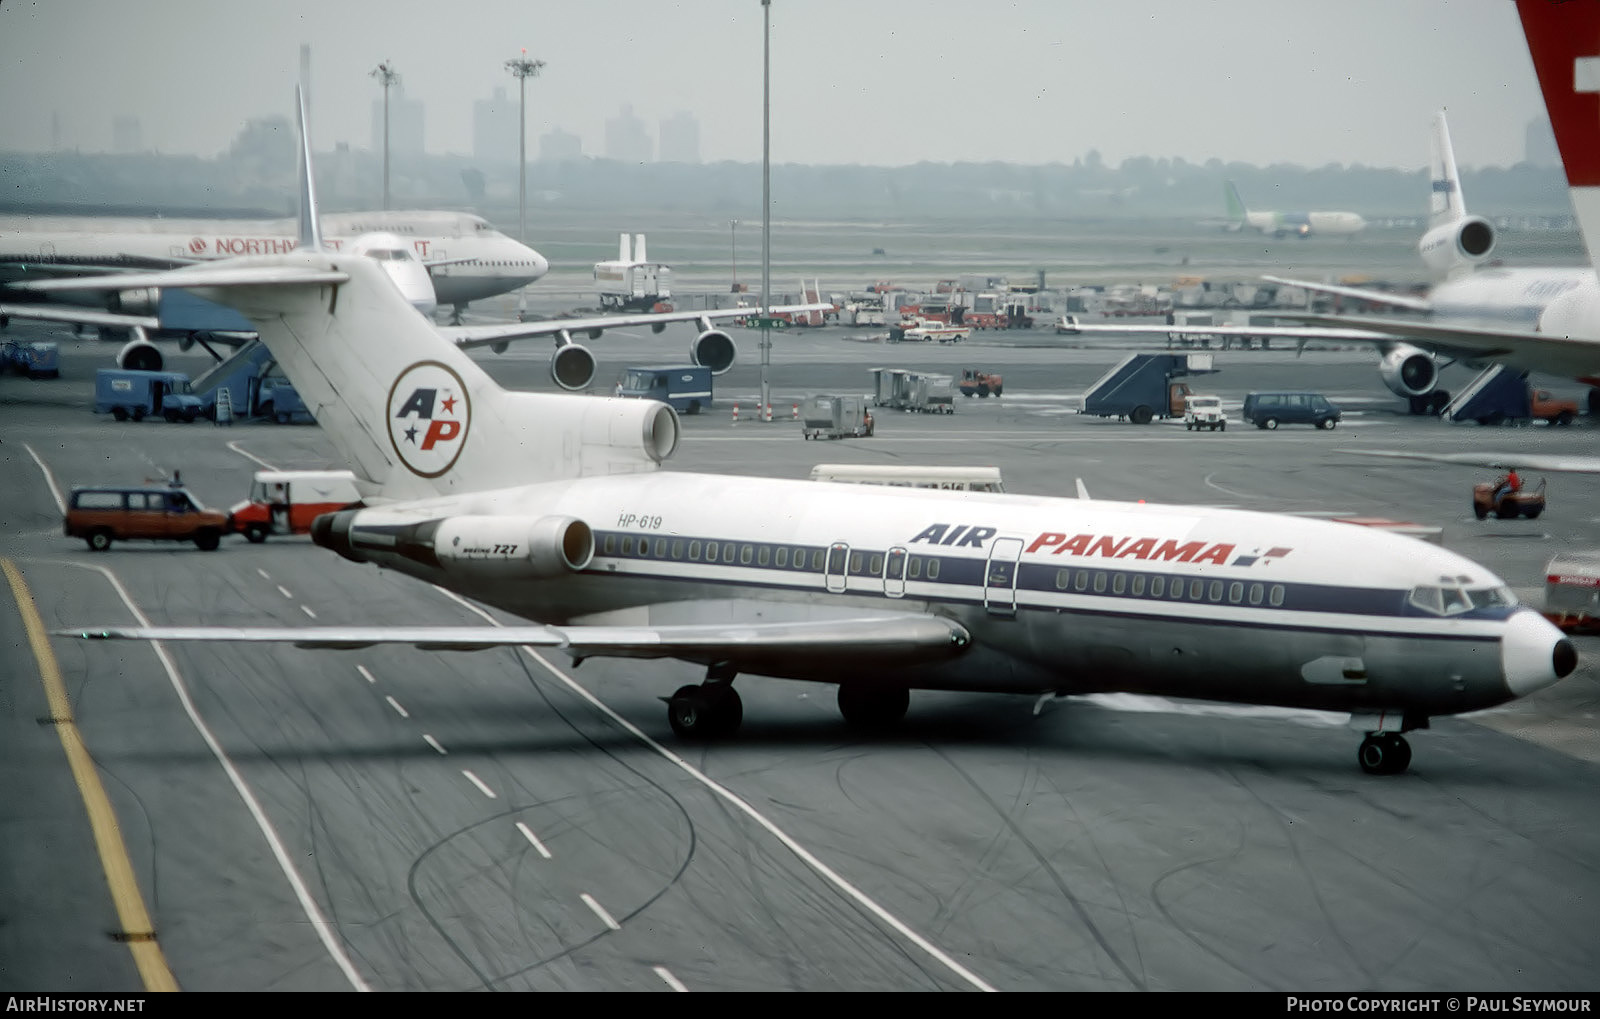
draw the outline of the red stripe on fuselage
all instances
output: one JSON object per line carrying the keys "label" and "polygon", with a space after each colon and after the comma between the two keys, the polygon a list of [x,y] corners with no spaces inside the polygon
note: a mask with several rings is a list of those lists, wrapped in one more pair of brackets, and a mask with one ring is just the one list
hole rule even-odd
{"label": "red stripe on fuselage", "polygon": [[1570,187],[1600,187],[1600,92],[1576,90],[1576,60],[1593,57],[1597,64],[1588,87],[1600,86],[1600,4],[1589,2],[1552,3],[1548,0],[1518,0],[1518,10]]}

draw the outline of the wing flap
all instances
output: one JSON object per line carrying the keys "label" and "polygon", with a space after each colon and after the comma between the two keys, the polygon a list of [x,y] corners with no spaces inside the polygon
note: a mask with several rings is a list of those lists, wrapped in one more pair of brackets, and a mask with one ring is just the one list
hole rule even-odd
{"label": "wing flap", "polygon": [[706,663],[726,661],[747,668],[802,665],[813,668],[835,662],[857,666],[871,661],[904,665],[935,661],[961,654],[971,641],[967,630],[953,621],[935,616],[906,614],[823,621],[639,626],[289,627],[227,627],[171,626],[58,629],[55,635],[92,640],[143,640],[266,643],[286,643],[309,649],[353,650],[384,644],[403,644],[430,651],[469,651],[511,646],[547,647],[566,651],[577,657],[673,658]]}

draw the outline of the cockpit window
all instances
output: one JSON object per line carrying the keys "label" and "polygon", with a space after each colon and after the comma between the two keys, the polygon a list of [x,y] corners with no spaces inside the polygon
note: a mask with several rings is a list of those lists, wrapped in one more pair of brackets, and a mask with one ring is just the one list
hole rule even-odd
{"label": "cockpit window", "polygon": [[1448,616],[1460,615],[1476,609],[1514,606],[1517,602],[1510,589],[1502,586],[1467,587],[1461,584],[1449,583],[1438,585],[1420,585],[1412,590],[1408,598],[1409,604],[1431,615]]}

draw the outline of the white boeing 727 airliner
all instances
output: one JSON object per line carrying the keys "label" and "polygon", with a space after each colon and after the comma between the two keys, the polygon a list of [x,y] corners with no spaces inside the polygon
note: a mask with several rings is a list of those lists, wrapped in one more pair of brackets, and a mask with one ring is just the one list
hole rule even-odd
{"label": "white boeing 727 airliner", "polygon": [[[884,724],[905,713],[911,689],[1068,694],[1111,691],[1348,711],[1368,730],[1357,757],[1369,773],[1403,771],[1412,753],[1401,732],[1427,726],[1430,717],[1490,707],[1551,684],[1576,668],[1574,645],[1483,567],[1431,544],[1352,525],[1233,510],[857,486],[658,470],[678,443],[677,415],[661,402],[505,391],[408,308],[374,262],[319,250],[312,216],[302,217],[303,244],[292,252],[174,271],[161,285],[190,287],[245,314],[359,477],[373,505],[318,518],[313,539],[353,561],[394,569],[536,622],[514,628],[414,626],[233,628],[175,626],[73,629],[69,635],[94,638],[291,642],[307,648],[353,648],[389,642],[460,651],[518,644],[560,649],[574,657],[676,658],[705,665],[706,682],[678,689],[668,700],[669,723],[684,738],[730,735],[743,717],[734,677],[749,674],[836,683],[847,721]],[[314,207],[303,155],[303,205]]]}

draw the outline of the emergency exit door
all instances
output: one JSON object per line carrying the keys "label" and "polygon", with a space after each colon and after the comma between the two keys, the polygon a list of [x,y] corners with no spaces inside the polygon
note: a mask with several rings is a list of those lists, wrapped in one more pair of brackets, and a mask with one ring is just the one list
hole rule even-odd
{"label": "emergency exit door", "polygon": [[992,543],[985,574],[984,589],[984,604],[987,611],[997,615],[1014,615],[1016,611],[1016,586],[1019,561],[1023,546],[1022,540],[1017,538],[998,538]]}

